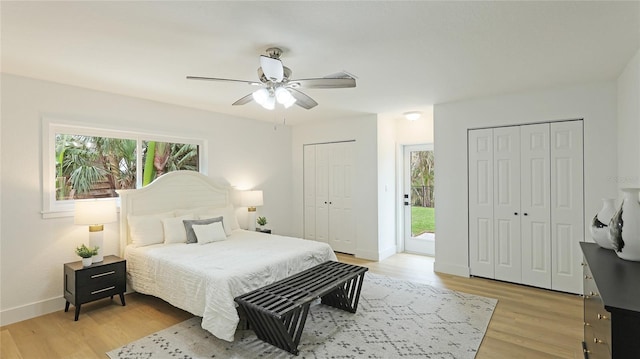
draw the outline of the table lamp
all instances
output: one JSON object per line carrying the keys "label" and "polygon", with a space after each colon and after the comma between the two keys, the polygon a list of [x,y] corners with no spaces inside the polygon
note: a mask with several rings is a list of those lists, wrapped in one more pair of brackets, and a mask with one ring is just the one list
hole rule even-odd
{"label": "table lamp", "polygon": [[241,198],[241,206],[246,206],[248,210],[248,230],[255,231],[256,225],[256,206],[263,206],[263,192],[260,190],[244,191]]}
{"label": "table lamp", "polygon": [[98,254],[93,257],[93,262],[102,262],[104,250],[103,241],[103,235],[104,223],[116,222],[116,205],[115,200],[111,199],[107,200],[75,200],[74,223],[81,225],[89,225],[89,244],[90,248],[98,247]]}

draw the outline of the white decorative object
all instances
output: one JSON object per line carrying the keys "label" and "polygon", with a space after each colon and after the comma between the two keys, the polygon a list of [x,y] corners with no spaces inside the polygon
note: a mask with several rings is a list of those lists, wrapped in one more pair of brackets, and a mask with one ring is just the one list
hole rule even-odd
{"label": "white decorative object", "polygon": [[595,242],[601,247],[607,249],[613,249],[613,246],[609,237],[609,229],[608,225],[616,211],[614,199],[610,198],[606,198],[601,201],[603,201],[603,205],[599,212],[593,217],[590,228],[591,235]]}
{"label": "white decorative object", "polygon": [[102,199],[98,200],[75,200],[74,223],[77,224],[89,225],[89,234],[90,232],[89,243],[91,248],[98,247],[98,254],[92,257],[94,263],[103,261],[103,234],[104,224],[117,221],[115,199]]}
{"label": "white decorative object", "polygon": [[89,257],[87,258],[82,258],[82,262],[84,268],[85,267],[91,266],[91,265],[93,261],[93,257]]}
{"label": "white decorative object", "polygon": [[612,218],[609,225],[611,242],[614,249],[619,258],[632,261],[640,261],[640,207],[639,198],[640,188],[623,188],[624,197],[620,208]]}

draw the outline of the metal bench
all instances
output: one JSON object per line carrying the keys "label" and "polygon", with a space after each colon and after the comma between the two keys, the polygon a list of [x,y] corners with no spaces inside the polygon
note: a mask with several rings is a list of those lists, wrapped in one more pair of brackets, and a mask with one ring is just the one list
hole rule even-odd
{"label": "metal bench", "polygon": [[303,331],[310,305],[316,298],[321,298],[321,303],[354,313],[356,312],[364,276],[368,268],[332,261],[328,261],[277,282],[234,298],[244,313],[250,326],[255,332],[258,338],[295,355],[299,352],[297,348]]}

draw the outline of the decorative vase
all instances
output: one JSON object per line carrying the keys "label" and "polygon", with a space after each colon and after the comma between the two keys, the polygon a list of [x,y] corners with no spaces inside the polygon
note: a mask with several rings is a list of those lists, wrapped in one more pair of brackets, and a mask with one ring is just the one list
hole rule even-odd
{"label": "decorative vase", "polygon": [[591,223],[590,229],[591,235],[595,242],[601,247],[607,249],[613,249],[613,245],[609,237],[609,229],[608,225],[616,211],[614,202],[615,200],[611,198],[606,198],[601,201],[603,201],[603,205],[599,212],[594,217]]}
{"label": "decorative vase", "polygon": [[82,261],[83,267],[87,267],[92,265],[92,257],[88,257],[90,258],[82,258]]}
{"label": "decorative vase", "polygon": [[618,257],[625,260],[634,261],[640,261],[640,204],[638,195],[640,192],[640,188],[623,188],[624,197],[621,205],[609,224],[610,238],[614,250]]}

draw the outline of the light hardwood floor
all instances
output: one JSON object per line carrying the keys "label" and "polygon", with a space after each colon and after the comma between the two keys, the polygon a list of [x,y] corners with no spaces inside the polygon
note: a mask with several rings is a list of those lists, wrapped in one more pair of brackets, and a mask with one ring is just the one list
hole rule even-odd
{"label": "light hardwood floor", "polygon": [[[338,254],[339,261],[366,266],[374,273],[498,299],[498,303],[477,356],[478,359],[553,358],[582,358],[581,342],[582,338],[582,302],[579,296],[478,278],[464,278],[433,272],[433,258],[402,253],[379,262],[360,260],[348,255]],[[112,302],[107,299],[83,305],[79,321],[73,321],[73,309],[66,313],[62,310],[47,315],[1,327],[0,358],[107,358],[105,352],[187,319],[193,316],[154,297],[134,293],[126,296],[127,306],[121,307],[116,296]]]}

